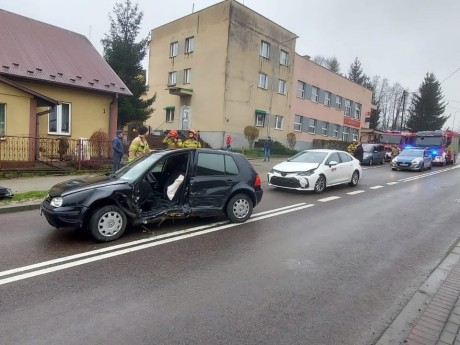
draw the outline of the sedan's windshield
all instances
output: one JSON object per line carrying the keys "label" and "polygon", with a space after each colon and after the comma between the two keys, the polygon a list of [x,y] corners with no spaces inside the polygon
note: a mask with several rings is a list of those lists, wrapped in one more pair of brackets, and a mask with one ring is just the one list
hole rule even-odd
{"label": "sedan's windshield", "polygon": [[140,158],[134,161],[123,167],[116,172],[117,177],[121,179],[126,180],[130,182],[134,181],[141,177],[153,164],[159,160],[164,156],[164,152],[156,152],[158,153],[153,153]]}
{"label": "sedan's windshield", "polygon": [[327,155],[327,153],[325,152],[305,151],[299,153],[292,157],[287,161],[291,162],[312,163],[322,163]]}
{"label": "sedan's windshield", "polygon": [[422,157],[423,155],[423,151],[421,150],[403,150],[399,155],[399,156],[406,157]]}

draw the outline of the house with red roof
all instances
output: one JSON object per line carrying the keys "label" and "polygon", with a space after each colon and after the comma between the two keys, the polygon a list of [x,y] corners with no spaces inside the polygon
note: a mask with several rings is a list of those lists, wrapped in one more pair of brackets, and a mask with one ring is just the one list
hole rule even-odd
{"label": "house with red roof", "polygon": [[[117,129],[118,97],[132,95],[128,88],[98,52],[87,38],[83,35],[0,9],[0,168],[19,165],[30,166],[38,160],[57,155],[62,148],[56,142],[77,141],[81,138],[89,138],[97,131],[104,133],[109,140],[114,136]],[[75,149],[71,152],[65,152],[65,157],[76,154]],[[89,152],[84,156],[91,157]]]}

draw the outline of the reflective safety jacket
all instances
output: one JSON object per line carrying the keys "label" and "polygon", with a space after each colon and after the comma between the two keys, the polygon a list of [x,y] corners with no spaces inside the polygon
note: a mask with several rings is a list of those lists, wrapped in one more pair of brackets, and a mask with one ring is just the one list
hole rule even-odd
{"label": "reflective safety jacket", "polygon": [[355,143],[351,143],[353,144],[350,144],[347,148],[348,153],[352,154],[355,152],[357,145]]}
{"label": "reflective safety jacket", "polygon": [[190,139],[186,139],[183,143],[183,147],[186,148],[201,148],[201,144],[198,140],[189,138]]}
{"label": "reflective safety jacket", "polygon": [[178,139],[171,137],[166,136],[163,140],[163,143],[167,144],[167,148],[170,149],[174,149],[183,147],[182,141],[179,139]]}
{"label": "reflective safety jacket", "polygon": [[130,162],[150,152],[150,150],[149,146],[147,142],[143,137],[139,136],[138,135],[131,143],[129,150],[128,162]]}

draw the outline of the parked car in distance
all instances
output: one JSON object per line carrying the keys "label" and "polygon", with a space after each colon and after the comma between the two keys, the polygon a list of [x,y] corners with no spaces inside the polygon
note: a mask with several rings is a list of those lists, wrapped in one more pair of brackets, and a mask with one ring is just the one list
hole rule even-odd
{"label": "parked car in distance", "polygon": [[362,169],[359,161],[348,153],[343,151],[324,149],[312,149],[300,152],[287,160],[274,166],[268,174],[268,182],[271,186],[302,191],[313,191],[317,193],[322,193],[327,187],[342,184],[347,184],[353,187],[357,185],[362,175]]}
{"label": "parked car in distance", "polygon": [[362,144],[364,152],[363,155],[363,164],[366,164],[370,166],[370,165],[379,163],[380,164],[384,164],[385,160],[385,149],[384,145],[380,144],[364,143],[366,144]]}
{"label": "parked car in distance", "polygon": [[179,149],[153,152],[128,164],[109,176],[104,175],[70,180],[57,184],[50,189],[48,197],[42,202],[41,209],[49,224],[57,228],[64,227],[81,227],[87,229],[95,240],[103,242],[113,241],[123,234],[128,224],[144,224],[174,218],[184,218],[193,216],[204,217],[226,215],[231,222],[245,222],[251,215],[254,207],[261,201],[263,193],[260,178],[252,166],[243,155],[226,151],[206,149]]}
{"label": "parked car in distance", "polygon": [[400,152],[398,156],[397,156],[392,160],[390,165],[393,170],[415,170],[422,171],[425,169],[432,169],[432,160],[431,156],[427,150],[422,148],[406,148]]}
{"label": "parked car in distance", "polygon": [[6,198],[10,198],[13,197],[12,189],[0,186],[0,199]]}

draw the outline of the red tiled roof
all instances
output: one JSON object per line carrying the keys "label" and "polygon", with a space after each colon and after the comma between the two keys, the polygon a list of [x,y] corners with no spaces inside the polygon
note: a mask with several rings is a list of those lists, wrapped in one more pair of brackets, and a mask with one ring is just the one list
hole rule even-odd
{"label": "red tiled roof", "polygon": [[38,80],[75,87],[120,94],[131,95],[131,92],[85,36],[0,9],[0,75]]}

